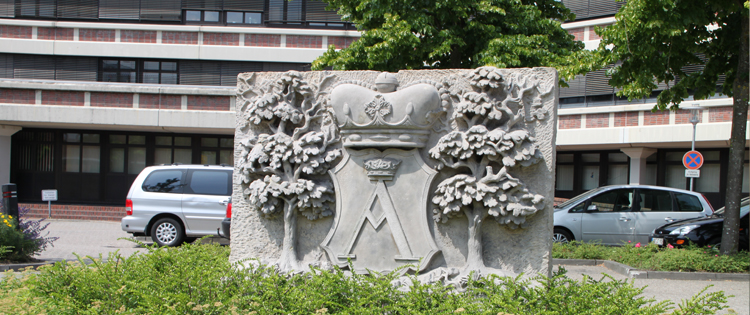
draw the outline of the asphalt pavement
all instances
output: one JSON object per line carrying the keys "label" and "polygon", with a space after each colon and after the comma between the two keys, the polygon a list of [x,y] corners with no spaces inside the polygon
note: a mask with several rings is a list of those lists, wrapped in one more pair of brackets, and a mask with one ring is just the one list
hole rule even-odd
{"label": "asphalt pavement", "polygon": [[[49,236],[60,237],[53,245],[35,258],[48,261],[73,260],[77,259],[76,253],[83,258],[87,256],[98,258],[100,253],[104,259],[109,253],[117,251],[121,254],[127,256],[146,250],[139,245],[129,240],[131,236],[120,229],[120,222],[65,220],[48,220],[48,225]],[[681,280],[659,279],[631,279],[636,287],[645,287],[643,296],[656,299],[657,301],[670,300],[676,305],[682,300],[690,297],[698,293],[704,288],[711,285],[707,292],[723,291],[728,295],[735,295],[728,300],[729,309],[719,314],[734,314],[730,310],[742,315],[750,315],[750,282],[734,280]],[[619,280],[628,279],[627,275],[621,274],[602,265],[595,266],[565,265],[564,268],[568,270],[568,276],[573,279],[580,280],[585,274],[597,280],[602,278],[603,274],[607,274]],[[215,238],[206,241],[211,242],[226,241]],[[561,266],[555,265],[555,270]]]}

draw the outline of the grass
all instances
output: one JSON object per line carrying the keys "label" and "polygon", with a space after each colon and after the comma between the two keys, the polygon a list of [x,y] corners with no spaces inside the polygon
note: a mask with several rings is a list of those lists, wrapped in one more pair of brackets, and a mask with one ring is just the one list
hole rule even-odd
{"label": "grass", "polygon": [[290,275],[282,274],[263,266],[241,268],[228,262],[229,248],[212,245],[187,244],[177,248],[163,248],[149,247],[146,253],[123,257],[115,253],[109,255],[104,263],[100,257],[91,264],[59,262],[52,266],[40,267],[38,271],[8,272],[0,281],[0,313],[8,314],[458,314],[671,314],[711,314],[725,308],[726,298],[723,292],[703,293],[683,301],[678,305],[668,302],[659,302],[639,296],[644,290],[633,286],[632,281],[611,278],[572,280],[562,270],[549,277],[539,275],[530,279],[491,276],[477,280],[467,279],[466,289],[458,291],[440,284],[422,284],[412,278],[410,290],[401,290],[391,284],[398,276],[394,273],[375,276],[353,275],[340,269]]}
{"label": "grass", "polygon": [[553,258],[576,259],[598,259],[615,261],[638,269],[660,271],[709,272],[732,273],[747,273],[750,268],[750,252],[742,251],[734,255],[720,255],[718,250],[708,247],[699,247],[692,244],[682,248],[660,248],[653,244],[645,245],[629,243],[619,247],[608,246],[592,243],[571,242],[564,244],[554,243],[552,254]]}

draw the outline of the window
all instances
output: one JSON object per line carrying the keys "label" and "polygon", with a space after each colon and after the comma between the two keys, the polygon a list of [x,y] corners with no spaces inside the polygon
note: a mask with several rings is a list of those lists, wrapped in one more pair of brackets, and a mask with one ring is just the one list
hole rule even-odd
{"label": "window", "polygon": [[247,24],[258,25],[262,23],[262,13],[258,12],[226,12],[226,22],[229,26],[229,24]]}
{"label": "window", "polygon": [[632,207],[634,193],[632,189],[616,189],[618,190],[609,191],[596,196],[592,198],[588,210],[598,212],[624,212],[631,211]]}
{"label": "window", "polygon": [[173,61],[143,61],[142,83],[165,84],[177,84],[177,62]]}
{"label": "window", "polygon": [[703,211],[703,207],[698,197],[691,195],[680,193],[675,192],[674,194],[680,211],[687,212],[699,212]]}
{"label": "window", "polygon": [[229,171],[215,170],[196,170],[192,172],[190,183],[190,190],[195,194],[218,195],[229,195],[231,190],[231,174]]}
{"label": "window", "polygon": [[212,23],[216,23],[220,22],[220,11],[190,10],[185,10],[185,21],[189,23],[199,23],[203,22]]}
{"label": "window", "polygon": [[99,134],[64,133],[63,138],[63,171],[70,173],[100,173],[100,157]]}
{"label": "window", "polygon": [[101,74],[100,81],[107,82],[122,82],[137,83],[137,75],[136,61],[132,60],[125,60],[103,59],[101,62]]}
{"label": "window", "polygon": [[182,182],[183,172],[180,170],[165,170],[152,172],[144,182],[141,188],[145,191],[152,192],[179,193],[182,193]]}
{"label": "window", "polygon": [[671,194],[669,191],[658,190],[644,189],[640,189],[640,211],[644,212],[651,211],[669,212],[673,211],[673,204]]}
{"label": "window", "polygon": [[109,135],[110,151],[109,172],[116,173],[139,174],[142,169],[146,167],[146,157],[145,136],[139,135],[115,135]]}
{"label": "window", "polygon": [[174,163],[185,164],[192,164],[191,137],[156,136],[155,141],[156,146],[155,151],[154,164],[170,164]]}
{"label": "window", "polygon": [[233,138],[223,138],[205,137],[201,139],[201,164],[208,165],[214,165],[218,164],[225,165],[234,165],[233,154]]}
{"label": "window", "polygon": [[100,66],[100,81],[107,82],[147,83],[156,84],[178,84],[178,65],[176,61],[134,60],[102,59]]}

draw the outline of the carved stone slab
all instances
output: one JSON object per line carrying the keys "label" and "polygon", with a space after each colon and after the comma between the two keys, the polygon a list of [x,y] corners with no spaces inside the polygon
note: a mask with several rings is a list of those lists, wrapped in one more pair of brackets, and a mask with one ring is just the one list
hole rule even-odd
{"label": "carved stone slab", "polygon": [[331,173],[337,193],[337,208],[332,229],[321,245],[335,264],[345,268],[350,260],[356,272],[364,272],[368,269],[376,271],[391,271],[408,264],[420,265],[420,270],[424,270],[432,258],[439,250],[429,230],[429,224],[426,212],[422,210],[428,202],[429,189],[436,172],[423,162],[417,150],[406,150],[389,149],[384,152],[374,149],[346,151],[342,161]]}
{"label": "carved stone slab", "polygon": [[243,73],[238,77],[231,255],[232,262],[256,259],[286,271],[308,269],[310,265],[348,268],[350,260],[355,272],[394,270],[406,265],[414,265],[404,273],[418,269],[424,280],[461,283],[468,274],[528,275],[549,274],[553,208],[557,90],[557,74],[552,68],[506,69],[483,67],[475,69],[415,70],[386,73],[371,71],[343,71]]}

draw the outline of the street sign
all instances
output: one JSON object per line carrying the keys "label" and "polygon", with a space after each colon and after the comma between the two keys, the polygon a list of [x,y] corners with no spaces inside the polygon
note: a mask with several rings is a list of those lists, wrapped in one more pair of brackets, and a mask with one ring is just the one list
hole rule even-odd
{"label": "street sign", "polygon": [[686,169],[685,172],[685,177],[690,178],[699,178],[700,176],[700,170],[694,170]]}
{"label": "street sign", "polygon": [[700,168],[703,164],[704,159],[701,153],[697,151],[689,151],[684,155],[682,160],[685,167],[689,170],[696,170]]}
{"label": "street sign", "polygon": [[58,200],[58,196],[56,188],[52,190],[42,190],[42,201],[56,201]]}

